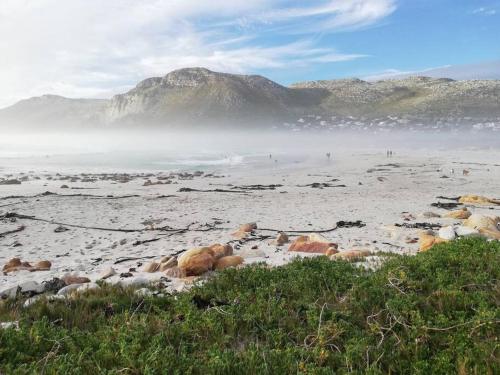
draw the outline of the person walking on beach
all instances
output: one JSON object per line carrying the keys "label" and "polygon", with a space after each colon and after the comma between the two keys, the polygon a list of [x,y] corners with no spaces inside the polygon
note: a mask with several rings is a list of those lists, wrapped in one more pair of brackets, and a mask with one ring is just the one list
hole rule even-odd
{"label": "person walking on beach", "polygon": [[331,153],[329,152],[327,152],[326,155],[329,161],[331,158]]}

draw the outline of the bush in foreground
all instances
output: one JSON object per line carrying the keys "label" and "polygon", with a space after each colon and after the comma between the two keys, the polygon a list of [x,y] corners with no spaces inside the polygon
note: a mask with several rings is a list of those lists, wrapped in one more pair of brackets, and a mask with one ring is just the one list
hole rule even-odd
{"label": "bush in foreground", "polygon": [[141,298],[130,291],[107,287],[68,301],[41,301],[26,309],[20,307],[21,301],[4,302],[0,309],[0,320],[20,320],[20,329],[0,330],[0,369],[7,373],[83,374],[88,373],[154,374],[173,373],[261,374],[306,373],[432,374],[499,374],[500,292],[500,243],[476,239],[466,239],[434,247],[416,256],[394,256],[374,272],[343,262],[333,262],[324,257],[296,261],[284,267],[270,269],[260,266],[225,271],[204,285],[174,296]]}

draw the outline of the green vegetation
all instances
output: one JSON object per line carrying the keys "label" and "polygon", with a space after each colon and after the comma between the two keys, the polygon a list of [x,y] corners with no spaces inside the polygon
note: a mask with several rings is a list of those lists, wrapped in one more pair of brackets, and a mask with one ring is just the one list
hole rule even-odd
{"label": "green vegetation", "polygon": [[0,321],[20,320],[20,329],[0,329],[0,373],[82,374],[90,373],[153,374],[212,374],[358,373],[379,374],[495,374],[500,372],[499,348],[500,318],[500,243],[476,239],[466,239],[442,245],[415,256],[392,256],[375,272],[343,262],[332,262],[325,257],[296,261],[284,267],[272,269],[256,266],[238,270],[227,270],[204,285],[174,296],[141,298],[129,290],[104,288],[70,301],[41,301],[28,308],[22,308],[22,301],[6,301],[0,307]]}

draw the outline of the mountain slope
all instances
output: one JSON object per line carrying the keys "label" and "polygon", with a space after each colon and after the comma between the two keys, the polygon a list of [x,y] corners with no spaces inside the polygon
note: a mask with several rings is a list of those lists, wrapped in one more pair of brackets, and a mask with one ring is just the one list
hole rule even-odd
{"label": "mountain slope", "polygon": [[288,117],[291,113],[304,110],[320,104],[323,95],[322,91],[299,88],[291,89],[280,85],[261,76],[253,75],[237,75],[213,72],[202,68],[191,68],[174,71],[163,77],[150,78],[141,82],[132,90],[124,94],[113,97],[106,110],[106,122],[135,122],[140,119],[156,123],[175,122],[199,123],[203,126],[203,122],[225,123],[237,121],[242,122],[272,122]]}
{"label": "mountain slope", "polygon": [[54,95],[44,95],[39,97],[35,97],[21,101],[7,108],[0,110],[0,123],[3,127],[11,130],[26,127],[30,128],[34,126],[45,129],[50,128],[79,128],[83,126],[89,126],[101,124],[103,120],[104,110],[108,102],[107,100],[91,99],[71,99]]}
{"label": "mountain slope", "polygon": [[234,128],[252,126],[270,126],[289,121],[295,121],[303,115],[351,116],[367,120],[390,116],[396,116],[410,119],[414,122],[431,123],[438,119],[446,119],[450,124],[460,119],[487,121],[498,121],[500,117],[500,81],[489,80],[477,81],[458,81],[425,77],[410,77],[402,79],[371,82],[355,79],[304,82],[285,87],[258,75],[238,75],[214,72],[201,68],[188,68],[174,71],[163,77],[145,79],[129,92],[114,96],[111,100],[71,99],[50,95],[28,99],[0,111],[0,127],[6,129],[27,127],[56,128],[84,128],[94,126],[117,126],[130,125],[144,127],[153,125],[171,128],[178,126],[194,127],[223,126]]}
{"label": "mountain slope", "polygon": [[426,77],[409,77],[404,79],[373,82],[368,82],[357,79],[324,81],[315,81],[299,83],[292,86],[296,88],[323,89],[329,92],[322,102],[320,108],[325,113],[333,113],[348,116],[361,116],[370,118],[391,115],[419,117],[423,120],[449,116],[456,117],[500,117],[500,81],[456,81],[449,79],[437,79]]}

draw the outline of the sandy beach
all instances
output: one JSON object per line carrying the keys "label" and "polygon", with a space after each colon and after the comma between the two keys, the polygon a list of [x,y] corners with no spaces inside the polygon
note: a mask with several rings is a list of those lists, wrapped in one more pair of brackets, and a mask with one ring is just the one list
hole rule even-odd
{"label": "sandy beach", "polygon": [[[342,250],[361,249],[376,253],[381,251],[413,254],[418,251],[418,229],[394,226],[421,223],[447,225],[459,223],[454,219],[422,217],[425,212],[446,213],[445,209],[430,205],[439,202],[451,202],[436,197],[456,197],[466,194],[476,194],[500,199],[500,153],[498,149],[419,152],[398,151],[390,159],[382,149],[365,152],[348,151],[333,155],[332,161],[319,153],[306,160],[295,161],[291,155],[287,163],[265,155],[252,164],[212,165],[201,172],[187,171],[139,171],[122,173],[74,171],[49,169],[29,170],[4,158],[0,176],[3,181],[0,190],[0,265],[15,257],[30,262],[49,260],[52,265],[49,271],[18,271],[0,275],[0,292],[29,281],[41,282],[72,273],[97,281],[102,270],[112,266],[118,273],[106,280],[113,282],[134,283],[166,277],[162,272],[150,273],[142,272],[143,265],[152,260],[193,248],[218,243],[233,245],[234,253],[244,258],[244,263],[265,262],[273,266],[284,264],[298,256],[315,256],[309,254],[288,251],[288,245],[276,246],[275,239],[278,232],[283,230],[292,239],[302,232],[319,232]],[[240,225],[255,221],[258,229],[242,242],[232,235]],[[470,212],[500,216],[500,205],[469,206]],[[182,290],[186,280],[174,279],[169,281],[171,289]],[[338,223],[361,221],[362,225],[343,225]],[[6,180],[18,180],[21,184],[6,184]]]}

